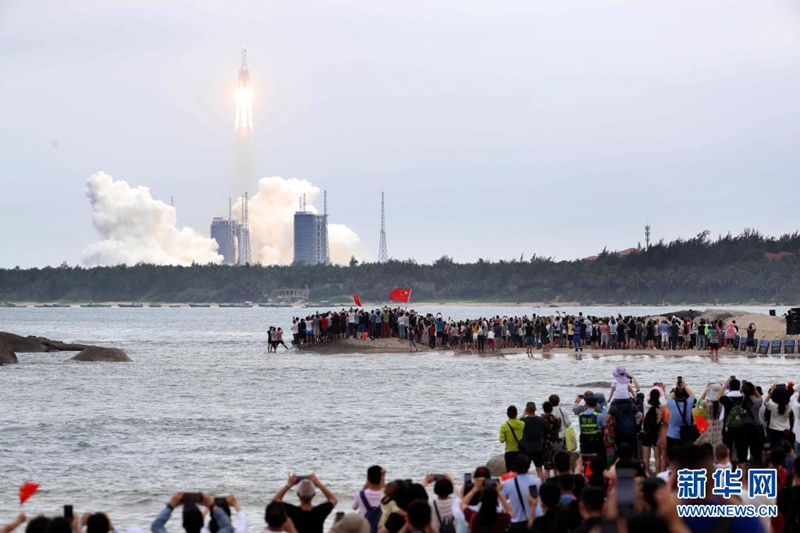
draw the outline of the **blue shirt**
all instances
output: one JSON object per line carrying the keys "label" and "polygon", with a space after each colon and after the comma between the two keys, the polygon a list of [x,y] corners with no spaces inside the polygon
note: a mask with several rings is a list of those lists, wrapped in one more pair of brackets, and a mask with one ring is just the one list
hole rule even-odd
{"label": "blue shirt", "polygon": [[683,411],[685,406],[685,416],[686,424],[685,424],[678,409],[678,403],[674,398],[670,398],[667,405],[669,410],[670,416],[667,434],[668,438],[676,439],[680,439],[680,427],[684,425],[688,424],[692,424],[693,420],[691,411],[695,404],[695,398],[688,397],[685,402],[680,400],[680,410]]}
{"label": "blue shirt", "polygon": [[[503,482],[503,494],[508,501],[512,508],[513,512],[511,520],[512,523],[527,521],[530,513],[530,508],[528,498],[530,491],[530,486],[541,487],[541,480],[536,476],[528,474],[520,474]],[[520,492],[524,501],[520,502],[519,498]],[[518,493],[516,485],[519,485],[519,493]]]}

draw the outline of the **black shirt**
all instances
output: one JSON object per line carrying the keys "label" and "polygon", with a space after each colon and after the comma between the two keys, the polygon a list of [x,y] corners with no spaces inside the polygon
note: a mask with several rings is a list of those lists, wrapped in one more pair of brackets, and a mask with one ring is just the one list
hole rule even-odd
{"label": "black shirt", "polygon": [[298,533],[323,533],[323,526],[326,518],[333,511],[333,506],[330,502],[326,502],[316,506],[312,510],[306,511],[295,505],[284,503],[288,516],[293,522]]}
{"label": "black shirt", "polygon": [[523,431],[523,435],[521,441],[523,451],[530,453],[538,453],[543,451],[543,437],[545,426],[544,420],[541,416],[527,417],[521,419],[525,425]]}

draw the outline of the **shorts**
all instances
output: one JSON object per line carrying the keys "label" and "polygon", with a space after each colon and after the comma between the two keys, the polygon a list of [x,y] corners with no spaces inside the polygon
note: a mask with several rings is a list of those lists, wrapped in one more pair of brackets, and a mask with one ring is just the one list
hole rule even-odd
{"label": "shorts", "polygon": [[754,339],[748,339],[746,342],[746,346],[749,347],[754,347],[755,345]]}
{"label": "shorts", "polygon": [[535,466],[541,468],[544,464],[544,455],[543,450],[539,452],[532,452],[528,454]]}
{"label": "shorts", "polygon": [[656,447],[658,439],[658,434],[654,435],[643,432],[639,434],[641,446],[652,447]]}
{"label": "shorts", "polygon": [[525,346],[528,347],[532,346],[533,344],[534,337],[532,336],[525,336]]}
{"label": "shorts", "polygon": [[713,343],[709,343],[709,348],[712,350],[716,350],[719,348],[719,344],[717,341],[716,343],[712,342]]}
{"label": "shorts", "polygon": [[548,345],[550,344],[550,340],[549,337],[545,335],[541,339],[541,344],[544,345]]}

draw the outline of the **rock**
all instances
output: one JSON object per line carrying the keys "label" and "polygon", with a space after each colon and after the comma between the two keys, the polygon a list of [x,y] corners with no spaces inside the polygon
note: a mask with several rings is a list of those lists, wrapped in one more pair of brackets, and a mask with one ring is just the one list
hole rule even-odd
{"label": "rock", "polygon": [[[594,381],[592,382],[583,383],[579,384],[573,386],[580,389],[589,389],[598,388],[607,389],[611,387],[611,381]],[[596,392],[601,392],[600,390]]]}
{"label": "rock", "polygon": [[0,365],[7,364],[14,364],[18,363],[17,357],[13,349],[13,346],[8,341],[1,337],[0,338]]}
{"label": "rock", "polygon": [[505,472],[505,458],[504,454],[500,454],[495,456],[488,461],[486,465],[489,470],[492,477],[501,477]]}
{"label": "rock", "polygon": [[24,337],[12,333],[4,332],[0,332],[0,339],[3,339],[9,343],[14,351],[27,353],[59,351],[80,351],[88,347],[87,345],[75,344],[67,344],[60,341],[55,341],[41,337],[31,336]]}
{"label": "rock", "polygon": [[120,349],[91,346],[86,348],[73,357],[72,360],[77,361],[104,362],[130,362],[132,361],[124,351]]}

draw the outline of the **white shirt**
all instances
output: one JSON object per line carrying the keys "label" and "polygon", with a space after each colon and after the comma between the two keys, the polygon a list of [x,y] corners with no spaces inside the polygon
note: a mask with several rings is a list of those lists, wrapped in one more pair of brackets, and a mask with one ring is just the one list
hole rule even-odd
{"label": "white shirt", "polygon": [[[371,507],[380,507],[380,503],[383,496],[383,492],[370,489],[365,489],[363,492],[368,502]],[[360,495],[361,490],[355,494],[352,508],[357,511],[363,517],[367,514],[367,509],[364,505]]]}
{"label": "white shirt", "polygon": [[771,398],[765,407],[769,410],[771,414],[769,426],[769,429],[777,431],[784,431],[790,429],[790,424],[789,415],[791,407],[788,404],[783,415],[778,413],[779,406]]}
{"label": "white shirt", "polygon": [[800,420],[800,392],[795,392],[791,398],[789,406],[795,416],[795,431],[796,441],[800,444],[800,431],[798,431],[797,425]]}

